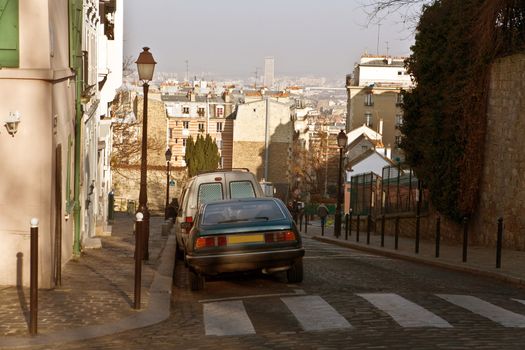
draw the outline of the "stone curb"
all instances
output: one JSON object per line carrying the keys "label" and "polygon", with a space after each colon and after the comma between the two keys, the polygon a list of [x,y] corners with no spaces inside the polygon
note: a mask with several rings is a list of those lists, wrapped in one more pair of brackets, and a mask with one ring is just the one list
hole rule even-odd
{"label": "stone curb", "polygon": [[418,257],[374,247],[366,246],[333,238],[314,235],[309,238],[311,238],[322,242],[334,244],[345,247],[368,252],[388,257],[406,260],[413,262],[422,263],[436,267],[445,268],[451,270],[469,273],[476,275],[496,279],[508,283],[520,288],[525,288],[525,280],[521,278],[511,276],[500,273],[485,270],[470,266],[464,266],[446,262],[434,260],[423,257]]}
{"label": "stone curb", "polygon": [[112,323],[83,327],[41,335],[21,337],[0,337],[0,348],[8,347],[17,348],[39,345],[45,345],[55,343],[63,343],[84,340],[113,334],[133,329],[149,326],[160,322],[168,318],[170,314],[170,305],[172,282],[172,276],[175,259],[175,235],[170,235],[167,240],[161,255],[159,264],[155,273],[154,278],[149,290],[150,294],[149,301],[147,308],[136,312],[136,314]]}

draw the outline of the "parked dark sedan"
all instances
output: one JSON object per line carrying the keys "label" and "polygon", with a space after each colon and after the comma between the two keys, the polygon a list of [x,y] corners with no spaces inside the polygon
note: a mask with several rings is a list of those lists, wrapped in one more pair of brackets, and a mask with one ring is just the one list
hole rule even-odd
{"label": "parked dark sedan", "polygon": [[198,290],[204,287],[205,276],[229,272],[260,270],[264,273],[272,273],[286,270],[288,282],[293,283],[303,282],[303,266],[302,259],[304,252],[300,235],[290,214],[283,202],[276,198],[247,198],[243,199],[210,202],[201,206],[196,214],[195,221],[186,240],[186,263],[190,270],[189,281],[192,290]]}

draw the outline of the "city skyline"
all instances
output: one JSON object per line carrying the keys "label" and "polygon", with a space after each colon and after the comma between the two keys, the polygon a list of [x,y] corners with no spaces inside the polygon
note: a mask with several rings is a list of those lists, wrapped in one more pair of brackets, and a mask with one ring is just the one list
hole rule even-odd
{"label": "city skyline", "polygon": [[370,23],[361,0],[344,1],[330,0],[322,2],[292,0],[282,3],[276,0],[269,0],[262,6],[238,0],[231,0],[219,3],[208,1],[196,3],[192,2],[149,0],[148,6],[156,11],[145,11],[138,0],[128,0],[126,4],[124,17],[124,56],[135,60],[143,46],[149,46],[158,63],[156,72],[173,72],[177,78],[184,79],[187,69],[189,76],[211,80],[226,78],[254,79],[264,71],[264,58],[270,56],[275,58],[275,79],[287,77],[313,76],[334,79],[351,72],[362,53],[399,56],[407,56],[414,41],[413,29],[405,25],[401,14],[392,14],[381,20],[380,24]]}

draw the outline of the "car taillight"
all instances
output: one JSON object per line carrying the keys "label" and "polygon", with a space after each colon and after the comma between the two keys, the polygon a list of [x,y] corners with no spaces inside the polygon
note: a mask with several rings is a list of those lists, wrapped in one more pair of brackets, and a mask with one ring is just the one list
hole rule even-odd
{"label": "car taillight", "polygon": [[202,236],[204,237],[199,237],[195,242],[195,249],[199,249],[203,248],[214,247],[224,246],[227,245],[227,240],[226,236]]}
{"label": "car taillight", "polygon": [[189,216],[187,216],[186,218],[185,216],[186,230],[188,232],[189,232],[193,226],[193,217]]}
{"label": "car taillight", "polygon": [[289,241],[295,241],[296,239],[295,233],[292,231],[284,231],[280,232],[276,232],[266,233],[265,236],[265,242],[268,243],[278,242]]}

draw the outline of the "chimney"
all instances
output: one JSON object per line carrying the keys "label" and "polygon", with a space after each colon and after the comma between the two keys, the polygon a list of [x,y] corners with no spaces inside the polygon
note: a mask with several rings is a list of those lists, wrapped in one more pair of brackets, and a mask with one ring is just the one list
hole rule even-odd
{"label": "chimney", "polygon": [[195,99],[195,94],[194,90],[190,90],[189,94],[190,100],[191,102],[195,102],[196,98]]}

